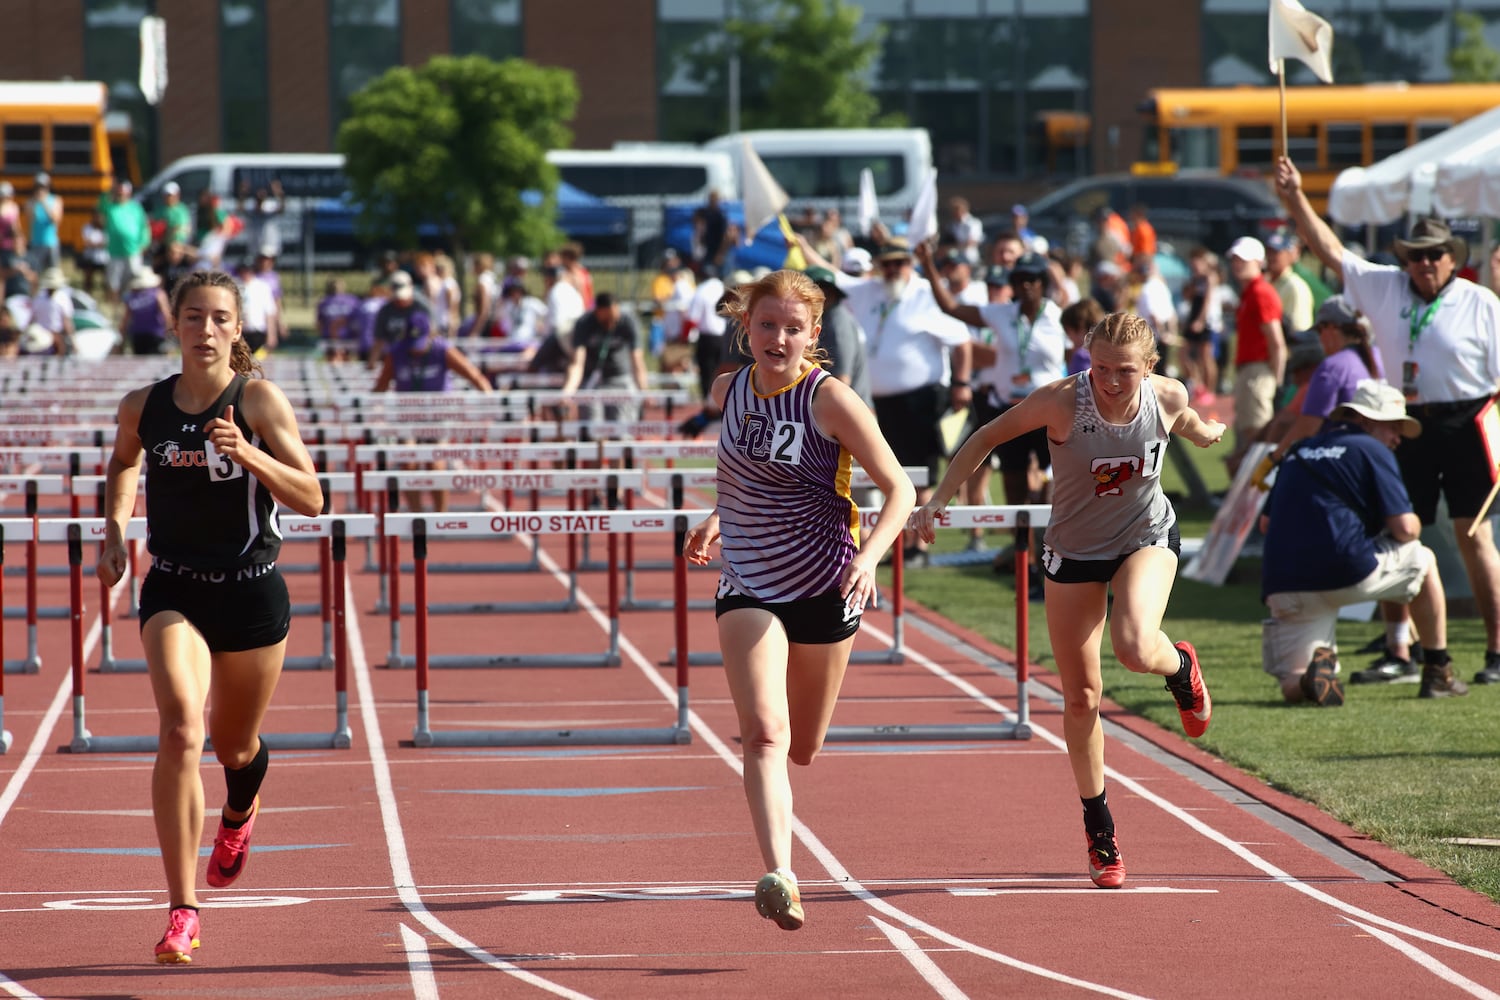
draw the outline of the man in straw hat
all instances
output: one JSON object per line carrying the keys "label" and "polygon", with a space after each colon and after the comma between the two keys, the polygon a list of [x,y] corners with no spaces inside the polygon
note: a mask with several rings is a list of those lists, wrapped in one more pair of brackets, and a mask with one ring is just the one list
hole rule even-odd
{"label": "man in straw hat", "polygon": [[47,267],[41,274],[36,294],[30,299],[30,321],[22,342],[24,353],[73,354],[74,314],[72,298],[68,291],[65,275],[60,267]]}
{"label": "man in straw hat", "polygon": [[[1307,201],[1297,168],[1284,156],[1277,165],[1277,189],[1294,218],[1302,241],[1329,267],[1342,273],[1345,299],[1370,320],[1373,344],[1382,356],[1386,380],[1401,389],[1409,412],[1423,427],[1422,445],[1402,444],[1396,458],[1416,513],[1423,525],[1434,522],[1439,492],[1445,498],[1466,573],[1486,629],[1486,657],[1475,681],[1500,684],[1500,565],[1492,530],[1469,531],[1484,507],[1495,475],[1476,417],[1500,386],[1500,300],[1493,292],[1457,275],[1468,259],[1468,244],[1439,219],[1418,218],[1406,239],[1393,242],[1400,266],[1375,265],[1349,252]],[[1388,620],[1388,636],[1405,630],[1405,623]]]}
{"label": "man in straw hat", "polygon": [[1260,527],[1265,534],[1262,591],[1271,616],[1263,622],[1263,669],[1276,678],[1288,703],[1307,701],[1331,708],[1344,702],[1334,633],[1340,607],[1373,600],[1407,604],[1424,641],[1419,697],[1434,698],[1464,695],[1468,687],[1455,677],[1446,646],[1446,598],[1433,552],[1419,542],[1421,529],[1392,453],[1400,443],[1423,434],[1419,422],[1407,414],[1401,392],[1381,380],[1361,380],[1351,399],[1332,410],[1326,429],[1293,445],[1280,466]]}

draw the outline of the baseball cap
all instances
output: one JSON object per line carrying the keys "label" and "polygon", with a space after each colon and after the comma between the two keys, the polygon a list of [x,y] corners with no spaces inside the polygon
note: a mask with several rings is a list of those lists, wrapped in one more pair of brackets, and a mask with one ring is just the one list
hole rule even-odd
{"label": "baseball cap", "polygon": [[1259,240],[1252,237],[1240,237],[1232,243],[1227,252],[1227,256],[1257,263],[1265,263],[1265,247]]}
{"label": "baseball cap", "polygon": [[1045,258],[1034,252],[1029,252],[1020,257],[1011,267],[1011,275],[1047,276],[1048,268]]}
{"label": "baseball cap", "polygon": [[403,270],[398,270],[391,275],[389,282],[393,292],[398,295],[411,295],[414,291],[414,285],[410,274]]}
{"label": "baseball cap", "polygon": [[817,284],[821,285],[836,286],[837,280],[834,272],[826,268],[820,267],[814,267],[808,269],[804,272],[808,278]]}
{"label": "baseball cap", "polygon": [[1265,242],[1266,249],[1272,251],[1283,251],[1293,249],[1296,245],[1296,236],[1285,230],[1277,230],[1269,235]]}
{"label": "baseball cap", "polygon": [[170,181],[163,185],[162,191],[164,195],[180,195],[180,187],[176,182]]}
{"label": "baseball cap", "polygon": [[1360,318],[1360,313],[1341,295],[1335,295],[1325,300],[1319,307],[1316,313],[1315,323],[1330,323],[1341,326],[1357,323]]}
{"label": "baseball cap", "polygon": [[844,273],[861,277],[873,269],[873,257],[867,249],[856,247],[848,249],[844,252],[841,264]]}
{"label": "baseball cap", "polygon": [[1009,279],[1009,273],[1008,269],[1001,265],[996,264],[989,267],[986,272],[984,278],[985,285],[998,286],[1004,286],[1008,285]]}
{"label": "baseball cap", "polygon": [[45,172],[38,172],[34,178],[34,182],[37,187],[50,187],[50,176]]}

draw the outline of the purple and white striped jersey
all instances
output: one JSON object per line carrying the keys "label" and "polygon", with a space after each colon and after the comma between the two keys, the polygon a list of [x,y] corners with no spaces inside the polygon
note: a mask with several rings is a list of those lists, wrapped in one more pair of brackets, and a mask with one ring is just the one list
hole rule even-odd
{"label": "purple and white striped jersey", "polygon": [[850,496],[851,454],[817,428],[811,411],[814,395],[827,372],[815,365],[788,388],[763,397],[754,391],[752,379],[755,365],[737,371],[726,393],[717,457],[717,484],[723,566],[717,595],[739,594],[774,603],[805,599],[835,589],[859,545],[859,513]]}

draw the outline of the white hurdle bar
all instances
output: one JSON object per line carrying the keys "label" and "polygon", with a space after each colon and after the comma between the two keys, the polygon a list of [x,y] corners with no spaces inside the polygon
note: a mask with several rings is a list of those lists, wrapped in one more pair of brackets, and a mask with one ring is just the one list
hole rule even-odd
{"label": "white hurdle bar", "polygon": [[[1006,506],[955,506],[945,510],[936,517],[938,528],[1015,528],[1022,534],[1016,545],[1016,660],[1017,702],[1014,720],[987,724],[891,724],[871,726],[832,726],[825,737],[827,742],[1031,739],[1032,731],[1029,721],[1028,685],[1029,673],[1029,612],[1027,552],[1030,528],[1047,525],[1050,517],[1050,505],[1010,505]],[[898,546],[895,564],[897,599],[900,595],[900,551]]]}
{"label": "white hurdle bar", "polygon": [[[427,602],[426,548],[429,537],[466,538],[489,537],[520,532],[535,534],[575,534],[581,531],[607,534],[612,560],[617,552],[616,535],[673,530],[679,554],[689,526],[708,515],[708,510],[683,510],[644,512],[584,510],[504,514],[462,517],[403,514],[386,516],[383,530],[392,537],[410,539],[414,551],[415,571],[417,720],[413,736],[416,746],[527,746],[560,745],[682,744],[692,741],[688,721],[688,666],[685,655],[677,659],[678,708],[676,725],[657,729],[633,728],[537,731],[533,730],[498,730],[434,731],[429,724],[429,669],[436,658],[429,656],[427,615],[421,610]],[[527,666],[557,664],[551,654],[468,657],[469,665],[498,666]],[[602,665],[618,665],[619,615],[617,586],[612,572],[609,589],[610,650],[614,662]],[[679,555],[674,584],[680,600],[686,602],[686,560]],[[686,619],[678,621],[678,649],[686,649]]]}
{"label": "white hurdle bar", "polygon": [[[267,746],[276,749],[346,749],[353,744],[348,722],[347,663],[346,538],[370,535],[376,530],[372,515],[320,515],[314,519],[291,515],[283,520],[283,526],[299,525],[292,537],[329,539],[332,550],[334,571],[335,669],[335,726],[331,733],[262,733]],[[94,737],[86,727],[83,636],[83,542],[103,540],[107,521],[102,518],[63,518],[38,521],[37,536],[41,540],[67,542],[70,584],[72,674],[74,729],[68,751],[76,753],[101,752],[155,752],[159,744],[157,735]],[[145,538],[145,518],[133,518],[126,524],[126,541]]]}
{"label": "white hurdle bar", "polygon": [[[41,496],[60,497],[68,494],[68,478],[59,474],[24,473],[0,475],[0,496],[19,493],[24,499],[24,517],[55,516],[59,511],[41,511],[39,500]],[[12,575],[24,573],[28,581],[28,594],[34,589],[35,577],[41,575],[65,575],[66,571],[64,567],[39,567],[34,558],[28,558],[26,566],[14,571]],[[65,614],[52,613],[61,609],[49,609],[41,617],[65,617]],[[75,516],[79,513],[75,507],[69,511]],[[13,612],[12,617],[19,616]]]}
{"label": "white hurdle bar", "polygon": [[[284,575],[289,573],[316,572],[320,574],[320,598],[313,604],[293,604],[291,614],[295,617],[321,617],[323,630],[323,652],[317,656],[287,657],[283,668],[290,670],[327,669],[334,667],[334,633],[332,619],[332,555],[330,545],[326,538],[320,547],[318,563],[278,565]],[[112,603],[101,581],[101,657],[98,669],[101,673],[144,672],[147,664],[141,659],[120,659],[113,655],[112,627],[114,622]],[[324,494],[324,515],[334,513],[332,499],[334,495],[353,495],[357,478],[351,473],[319,473],[317,477]],[[96,499],[96,516],[104,516],[104,495],[106,476],[81,476],[74,478],[71,485],[75,497],[93,495]],[[133,617],[138,613],[140,576],[136,560],[137,548],[133,544],[129,549],[127,607],[124,617]],[[289,515],[280,518],[284,533],[313,531],[307,519]],[[144,494],[148,480],[143,476],[138,481],[138,490]]]}

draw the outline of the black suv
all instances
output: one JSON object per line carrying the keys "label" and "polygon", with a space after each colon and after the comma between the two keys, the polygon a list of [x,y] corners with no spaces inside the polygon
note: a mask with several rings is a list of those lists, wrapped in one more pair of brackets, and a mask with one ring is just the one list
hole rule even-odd
{"label": "black suv", "polygon": [[[1140,175],[1121,173],[1079,179],[1041,197],[1029,205],[1029,227],[1052,243],[1081,256],[1087,252],[1096,212],[1105,202],[1124,217],[1135,204],[1145,205],[1147,217],[1163,242],[1170,242],[1183,257],[1197,244],[1222,254],[1237,237],[1248,235],[1262,238],[1272,230],[1286,224],[1285,212],[1267,181],[1214,174]],[[987,237],[1012,227],[1009,215],[984,218]]]}

